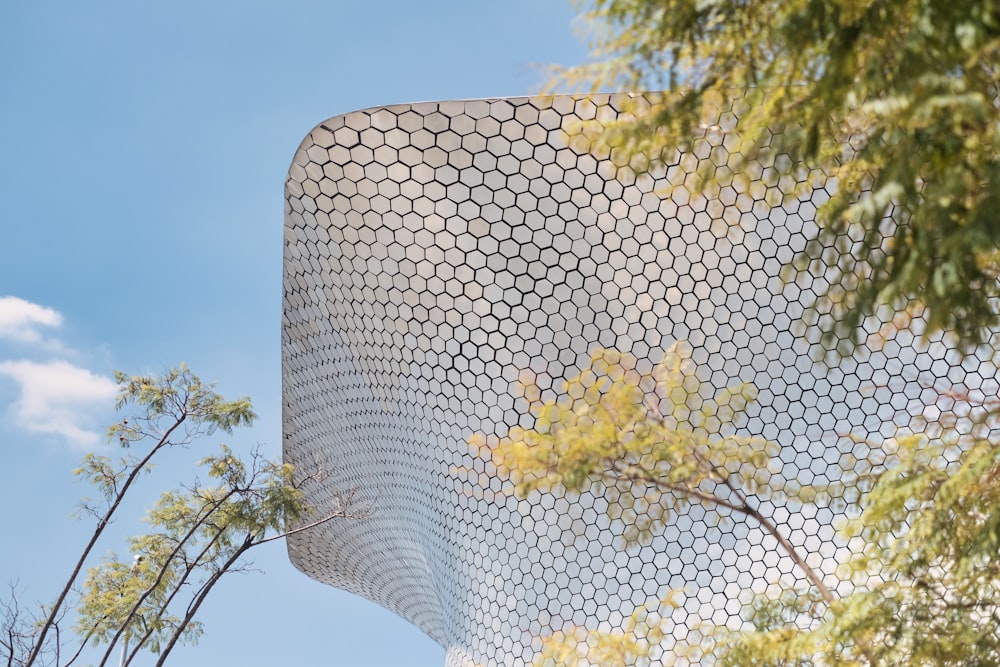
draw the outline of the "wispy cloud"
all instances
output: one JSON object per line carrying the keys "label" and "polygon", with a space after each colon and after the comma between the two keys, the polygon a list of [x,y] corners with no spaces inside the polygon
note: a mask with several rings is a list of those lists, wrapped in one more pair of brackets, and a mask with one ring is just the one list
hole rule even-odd
{"label": "wispy cloud", "polygon": [[9,407],[19,427],[31,432],[60,435],[76,446],[89,447],[99,443],[100,435],[93,427],[95,416],[105,412],[117,390],[117,384],[109,378],[101,376],[62,360],[39,362],[20,360],[0,362],[0,374],[14,379],[20,386],[20,397]]}
{"label": "wispy cloud", "polygon": [[63,359],[38,360],[39,353],[49,356],[77,356],[74,351],[49,334],[49,330],[60,328],[65,318],[56,310],[13,296],[2,296],[0,300],[0,343],[5,341],[20,344],[18,357],[30,356],[35,358],[4,359],[0,355],[0,378],[9,378],[19,386],[19,395],[8,407],[14,426],[29,432],[60,436],[76,447],[92,447],[101,439],[94,427],[95,422],[106,414],[118,387],[114,381]]}
{"label": "wispy cloud", "polygon": [[41,330],[45,328],[59,328],[63,322],[63,318],[60,313],[50,308],[39,305],[14,296],[2,296],[0,300],[0,339],[8,339],[19,343],[38,344],[50,344],[55,343],[44,336]]}

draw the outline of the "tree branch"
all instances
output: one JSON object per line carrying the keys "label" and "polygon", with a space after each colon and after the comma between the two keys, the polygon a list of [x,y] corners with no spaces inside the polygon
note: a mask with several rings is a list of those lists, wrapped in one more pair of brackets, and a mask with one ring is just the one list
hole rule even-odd
{"label": "tree branch", "polygon": [[125,495],[136,479],[155,454],[170,443],[169,439],[172,433],[183,424],[183,416],[172,424],[149,452],[132,469],[121,489],[116,494],[113,502],[96,527],[92,536],[84,548],[67,581],[50,610],[48,615],[42,624],[34,646],[25,663],[25,667],[32,667],[38,656],[44,644],[47,633],[53,625],[66,598],[73,587],[90,554],[100,537],[124,499]]}

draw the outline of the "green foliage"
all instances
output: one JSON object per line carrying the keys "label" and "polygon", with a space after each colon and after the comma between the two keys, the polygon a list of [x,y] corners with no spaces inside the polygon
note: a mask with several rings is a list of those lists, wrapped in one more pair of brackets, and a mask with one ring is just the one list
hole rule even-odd
{"label": "green foliage", "polygon": [[[116,376],[120,387],[117,408],[132,412],[108,430],[109,438],[124,450],[120,458],[88,453],[74,474],[97,489],[99,500],[83,499],[82,514],[95,518],[94,531],[54,603],[45,610],[46,617],[32,624],[15,603],[0,604],[5,613],[3,633],[13,639],[0,643],[0,654],[10,665],[66,667],[79,659],[88,643],[103,648],[102,667],[112,661],[112,653],[120,646],[124,664],[130,664],[141,650],[158,654],[157,665],[163,664],[178,641],[195,641],[203,629],[196,616],[202,604],[224,574],[247,570],[244,555],[254,547],[338,518],[360,517],[349,492],[334,495],[333,506],[323,513],[307,506],[299,485],[324,474],[319,470],[297,473],[289,464],[267,461],[257,450],[242,458],[225,445],[199,462],[207,482],[195,481],[162,494],[145,517],[149,532],[129,538],[130,562],[112,554],[86,571],[81,587],[79,581],[97,543],[138,481],[164,452],[192,444],[221,430],[227,433],[253,424],[255,416],[249,399],[226,400],[184,366],[157,376]],[[79,644],[75,650],[61,633],[54,632],[72,607]],[[73,603],[71,592],[80,587],[79,602]]]}
{"label": "green foliage", "polygon": [[[739,436],[736,429],[757,390],[745,382],[708,397],[686,342],[672,345],[649,377],[637,372],[635,359],[615,351],[598,350],[587,369],[567,380],[558,397],[532,403],[531,413],[535,418],[533,429],[514,428],[489,451],[499,473],[509,477],[522,497],[536,490],[575,493],[597,490],[608,498],[611,518],[625,523],[627,542],[645,541],[661,530],[675,512],[682,511],[692,500],[727,513],[747,513],[747,495],[784,502],[790,498],[814,497],[818,489],[790,480],[771,483],[781,473],[776,444],[762,439]],[[538,390],[528,386],[525,395],[536,395]]]}
{"label": "green foliage", "polygon": [[[737,3],[709,0],[590,0],[583,3],[593,62],[560,73],[555,85],[570,84],[586,92],[612,89],[664,91],[643,96],[612,96],[618,118],[597,117],[568,129],[576,146],[607,158],[626,171],[696,171],[693,177],[670,182],[690,192],[730,189],[773,207],[822,187],[830,194],[819,210],[820,231],[786,273],[810,272],[831,286],[811,304],[813,318],[836,340],[859,339],[865,318],[898,313],[894,326],[918,317],[914,332],[927,338],[943,333],[960,352],[972,349],[1000,328],[998,259],[1000,184],[1000,5],[994,0],[749,0]],[[1000,448],[989,437],[995,411],[977,441],[959,443],[954,424],[939,422],[924,436],[907,436],[873,448],[887,460],[865,474],[865,491],[846,538],[867,547],[844,566],[841,598],[817,586],[754,598],[745,613],[752,630],[711,632],[705,645],[723,665],[999,665],[1000,659]],[[642,471],[697,484],[668,433],[657,433],[633,402],[640,393],[622,377],[609,379],[607,410],[548,405],[534,431],[512,433],[495,458],[522,490],[573,488],[623,469],[614,464],[636,441],[653,453],[648,437],[663,441]],[[584,423],[578,412],[594,420],[593,440],[576,443],[590,458],[558,439]],[[720,467],[740,491],[748,480],[735,474],[743,457],[761,456],[759,450],[737,451]],[[688,449],[709,448],[720,434],[692,429]],[[821,499],[826,489],[792,489],[795,502]],[[633,497],[644,497],[651,481],[640,475],[622,481],[640,487]],[[773,493],[778,479],[770,476],[746,491]],[[715,499],[688,493],[688,499],[726,507]],[[636,527],[645,535],[663,524]]]}
{"label": "green foliage", "polygon": [[175,636],[194,641],[202,633],[201,623],[185,618],[185,610],[200,599],[222,574],[243,569],[235,564],[240,555],[284,530],[286,522],[298,519],[306,510],[301,492],[295,487],[290,466],[263,460],[256,452],[245,462],[223,444],[216,455],[204,458],[200,464],[215,485],[195,484],[163,493],[145,517],[150,532],[129,539],[133,565],[112,556],[88,572],[78,610],[77,633],[90,637],[94,644],[112,644],[122,635],[139,640],[132,653],[143,647],[158,655]]}
{"label": "green foliage", "polygon": [[589,631],[578,628],[556,632],[544,639],[542,649],[534,663],[540,667],[582,667],[592,665],[616,665],[631,667],[650,665],[650,658],[654,648],[666,637],[665,622],[671,611],[679,605],[680,594],[672,592],[663,600],[636,609],[619,632]]}
{"label": "green foliage", "polygon": [[[611,517],[627,525],[626,542],[645,540],[663,529],[672,514],[695,502],[718,511],[720,519],[737,514],[756,521],[800,568],[811,585],[754,596],[744,608],[745,628],[739,631],[696,623],[695,643],[674,642],[667,655],[677,664],[698,664],[706,659],[723,666],[794,667],[813,665],[1000,665],[1000,448],[987,440],[961,442],[946,418],[937,424],[937,439],[915,434],[890,440],[879,451],[888,459],[859,503],[860,513],[847,525],[843,538],[855,546],[855,555],[842,566],[840,590],[854,591],[838,598],[770,520],[748,503],[748,496],[786,503],[808,503],[827,490],[793,485],[781,478],[773,444],[735,435],[753,389],[742,384],[707,399],[686,344],[672,347],[649,377],[637,372],[635,360],[615,352],[598,351],[588,368],[567,381],[558,396],[542,400],[537,386],[524,389],[533,400],[534,429],[517,428],[487,449],[500,474],[508,476],[519,494],[599,492],[608,496]],[[549,666],[656,664],[656,652],[664,650],[662,628],[648,623],[650,608],[643,607],[621,630],[565,628],[545,638],[535,664]],[[987,411],[976,432],[988,433],[995,416]]]}
{"label": "green foliage", "polygon": [[[753,631],[727,635],[720,664],[774,666],[808,664],[913,665],[1000,665],[1000,447],[987,442],[977,442],[950,465],[943,446],[912,437],[898,443],[898,463],[882,474],[864,501],[864,511],[852,526],[850,535],[863,537],[868,547],[844,567],[857,587],[856,592],[836,601],[818,624],[813,617],[805,620],[788,597],[769,601],[772,612]],[[757,600],[758,608],[769,602]]]}
{"label": "green foliage", "polygon": [[688,180],[687,187],[731,187],[744,192],[755,178],[763,179],[769,205],[803,193],[794,185],[809,173],[808,185],[826,185],[832,195],[819,212],[823,228],[796,265],[830,279],[832,287],[814,306],[841,335],[855,331],[865,317],[877,313],[880,305],[925,313],[924,335],[950,330],[962,344],[975,345],[1000,326],[1000,315],[990,302],[1000,295],[997,259],[1000,199],[1000,8],[994,0],[749,0],[737,3],[714,0],[596,0],[581,2],[594,61],[561,73],[557,86],[567,82],[582,90],[664,90],[645,101],[624,96],[614,103],[624,113],[617,122],[601,118],[576,129],[581,145],[635,170],[690,163],[692,155],[713,156],[722,145],[730,159],[701,160],[700,183]]}
{"label": "green foliage", "polygon": [[[606,349],[594,353],[589,367],[566,381],[559,395],[545,400],[535,399],[530,408],[536,422],[531,430],[517,427],[485,449],[500,474],[512,480],[515,491],[523,497],[537,491],[563,493],[597,492],[607,498],[610,518],[624,525],[625,546],[648,540],[663,529],[673,516],[694,502],[717,512],[720,520],[736,515],[756,522],[796,564],[827,604],[834,599],[821,577],[793,547],[771,519],[755,509],[764,500],[778,503],[811,501],[826,490],[782,478],[777,445],[766,440],[739,436],[736,430],[755,391],[751,384],[740,384],[707,398],[688,344],[680,341],[671,347],[649,377],[636,371],[636,359]],[[470,444],[481,450],[490,440],[480,435]],[[540,397],[537,387],[525,387],[525,397]]]}
{"label": "green foliage", "polygon": [[[131,421],[127,419],[110,427],[108,431],[109,440],[117,439],[123,447],[128,447],[132,441],[167,435],[173,438],[173,444],[186,444],[192,435],[212,435],[218,428],[229,434],[236,428],[252,426],[256,418],[249,397],[243,397],[230,402],[215,392],[212,385],[204,382],[190,371],[185,364],[157,376],[130,376],[117,371],[115,377],[120,387],[115,409],[133,408],[139,412],[138,418]],[[180,428],[188,429],[177,434],[173,432]]]}
{"label": "green foliage", "polygon": [[[152,653],[159,653],[165,637],[180,625],[181,619],[173,614],[159,613],[159,606],[167,599],[176,579],[174,568],[162,572],[162,563],[151,561],[137,562],[134,567],[110,555],[102,565],[89,569],[79,607],[80,616],[76,629],[79,634],[89,637],[95,646],[109,643],[124,626],[127,638],[141,637],[148,632],[152,633],[146,643]],[[185,636],[193,640],[201,631],[200,624],[192,623],[184,631]],[[133,613],[133,607],[139,608]]]}

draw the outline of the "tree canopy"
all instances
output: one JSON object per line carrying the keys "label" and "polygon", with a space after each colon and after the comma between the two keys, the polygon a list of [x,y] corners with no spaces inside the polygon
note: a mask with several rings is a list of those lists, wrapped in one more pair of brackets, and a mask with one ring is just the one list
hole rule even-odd
{"label": "tree canopy", "polygon": [[[220,431],[228,434],[252,424],[256,417],[248,397],[228,401],[183,365],[158,376],[117,374],[119,389],[117,407],[125,415],[108,429],[108,441],[122,450],[118,457],[89,452],[74,473],[95,488],[96,497],[82,499],[80,517],[93,520],[93,529],[55,599],[35,618],[15,590],[0,602],[0,657],[10,667],[67,667],[89,657],[88,645],[97,648],[96,664],[132,664],[141,651],[153,653],[156,665],[164,665],[179,641],[195,642],[202,631],[197,612],[225,574],[247,571],[246,554],[253,548],[335,519],[359,518],[362,514],[349,490],[335,494],[329,507],[315,508],[306,504],[300,485],[325,474],[323,470],[295,470],[291,465],[267,460],[257,449],[242,457],[225,444],[206,452],[199,464],[203,475],[162,493],[144,518],[148,531],[127,539],[131,555],[123,558],[113,552],[97,563],[93,556],[107,529],[134,495],[144,476],[171,450],[204,445],[202,441]],[[65,632],[71,621],[74,632]]]}
{"label": "tree canopy", "polygon": [[580,90],[664,91],[626,107],[617,121],[602,120],[580,129],[592,148],[636,169],[675,163],[681,153],[704,142],[722,143],[738,158],[709,177],[739,185],[742,171],[760,164],[783,196],[800,196],[781,175],[808,172],[825,179],[833,194],[820,210],[821,231],[798,260],[800,268],[826,273],[832,285],[827,295],[833,305],[828,324],[843,336],[883,307],[922,314],[924,335],[948,330],[966,347],[988,338],[1000,322],[995,302],[1000,293],[997,255],[1000,227],[1000,6],[993,0],[745,0],[594,0],[581,3],[593,61],[561,72],[556,87],[568,82]]}
{"label": "tree canopy", "polygon": [[[862,477],[846,474],[838,483],[813,486],[785,477],[776,455],[779,444],[738,435],[744,409],[754,396],[752,385],[737,385],[706,399],[687,345],[679,343],[670,349],[650,376],[637,372],[635,360],[616,351],[596,351],[590,366],[564,382],[556,395],[543,399],[536,387],[524,387],[535,420],[532,428],[515,428],[483,450],[521,497],[541,491],[572,496],[594,492],[607,498],[609,519],[625,524],[623,549],[665,529],[673,516],[695,502],[714,512],[720,525],[743,519],[759,526],[798,570],[797,583],[745,598],[742,627],[698,623],[696,639],[672,640],[664,625],[683,590],[636,609],[622,628],[612,631],[563,628],[546,637],[535,664],[545,667],[588,667],[592,665],[715,664],[737,667],[784,667],[812,665],[917,666],[946,665],[1000,665],[1000,449],[988,436],[996,402],[975,405],[967,395],[956,412],[978,415],[971,434],[960,435],[949,418],[942,418],[939,432],[901,437],[875,446],[886,460],[877,470],[862,465]],[[844,496],[844,486],[864,479],[868,490],[849,513],[855,517],[842,532],[842,540],[861,539],[865,546],[841,564],[836,577],[812,567],[820,547],[795,547],[787,538],[788,526],[759,509],[764,506],[796,509]]]}
{"label": "tree canopy", "polygon": [[[768,205],[777,206],[821,186],[830,194],[818,210],[819,231],[789,269],[821,275],[830,288],[811,305],[832,338],[857,341],[869,317],[908,322],[915,334],[946,340],[961,356],[1000,332],[1000,62],[1000,4],[992,0],[745,0],[593,0],[581,2],[592,62],[559,72],[555,87],[569,83],[584,93],[611,90],[654,91],[616,102],[619,114],[569,128],[580,146],[633,171],[671,168],[691,152],[711,155],[721,145],[733,158],[714,162],[683,185],[692,190],[747,186],[752,172],[768,181]],[[562,629],[545,640],[538,665],[701,664],[768,666],[841,665],[1000,665],[1000,450],[994,438],[999,409],[995,398],[975,399],[959,388],[944,392],[956,408],[921,432],[900,427],[897,437],[867,444],[878,453],[842,538],[865,544],[832,575],[805,577],[798,586],[753,597],[744,610],[742,627],[704,627],[693,645],[676,642],[668,655],[654,655],[665,635],[657,620],[674,599],[652,601],[615,632]],[[598,351],[590,366],[544,399],[527,387],[535,423],[492,442],[490,456],[520,494],[604,492],[615,519],[632,523],[631,539],[647,538],[688,502],[758,523],[807,575],[810,555],[782,542],[781,527],[743,500],[781,496],[794,507],[818,502],[829,489],[784,484],[769,468],[779,445],[738,438],[741,410],[753,397],[752,386],[732,388],[694,412],[671,374],[679,349],[673,348],[652,379],[638,378],[620,354]]]}
{"label": "tree canopy", "polygon": [[959,665],[1000,666],[1000,446],[981,440],[955,459],[946,455],[947,447],[916,436],[898,443],[897,463],[879,477],[878,482],[862,503],[863,513],[852,526],[852,533],[861,536],[869,547],[844,566],[844,576],[857,586],[854,593],[834,601],[819,619],[805,619],[794,598],[760,599],[751,617],[757,626],[753,631],[732,633],[721,636],[720,664],[733,666],[838,665]]}

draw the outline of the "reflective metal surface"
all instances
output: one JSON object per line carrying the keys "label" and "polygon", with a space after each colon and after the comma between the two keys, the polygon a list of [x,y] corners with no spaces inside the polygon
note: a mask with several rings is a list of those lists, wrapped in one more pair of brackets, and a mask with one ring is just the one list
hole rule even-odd
{"label": "reflective metal surface", "polygon": [[[368,521],[334,523],[289,539],[291,561],[311,577],[369,598],[408,619],[448,649],[448,664],[529,665],[543,635],[570,627],[619,628],[636,607],[683,587],[688,597],[670,619],[670,636],[682,638],[695,618],[736,626],[746,597],[781,579],[789,584],[802,577],[759,527],[738,519],[724,524],[713,510],[694,504],[648,545],[621,551],[622,526],[606,517],[606,500],[588,494],[576,501],[542,493],[523,500],[505,493],[489,462],[473,455],[467,443],[474,432],[504,434],[510,425],[531,426],[517,385],[526,375],[550,393],[602,346],[632,353],[647,370],[676,339],[691,342],[700,381],[718,389],[748,380],[761,391],[738,431],[780,443],[783,480],[836,481],[850,461],[870,454],[865,439],[879,441],[915,419],[937,418],[942,382],[977,395],[996,395],[998,387],[989,353],[958,362],[940,341],[918,346],[910,331],[872,332],[872,344],[841,360],[822,361],[825,341],[804,310],[826,287],[824,271],[781,273],[814,233],[816,208],[828,195],[818,178],[803,201],[773,208],[776,176],[761,168],[755,180],[735,180],[708,198],[692,196],[683,186],[701,164],[726,165],[725,132],[651,175],[634,178],[609,162],[570,148],[562,128],[573,119],[616,116],[623,97],[557,97],[412,104],[357,111],[317,125],[295,154],[286,189],[283,355],[285,457],[299,467],[322,466],[331,475],[306,491],[319,507],[333,490],[355,487],[375,510]],[[794,545],[812,554],[809,562],[829,577],[855,547],[835,537],[834,521],[860,490],[849,486],[826,507],[762,506]]]}

